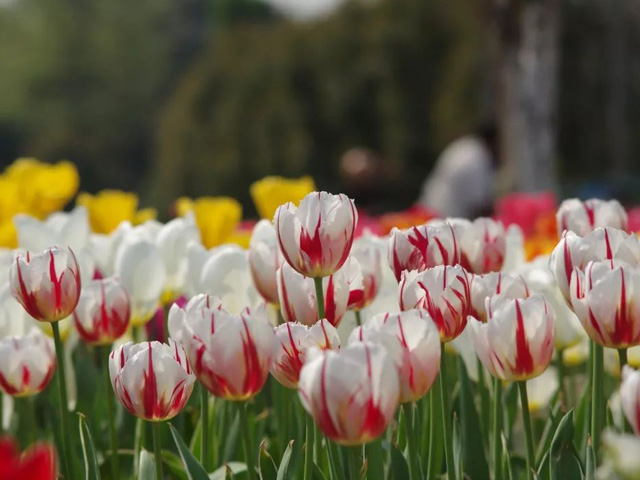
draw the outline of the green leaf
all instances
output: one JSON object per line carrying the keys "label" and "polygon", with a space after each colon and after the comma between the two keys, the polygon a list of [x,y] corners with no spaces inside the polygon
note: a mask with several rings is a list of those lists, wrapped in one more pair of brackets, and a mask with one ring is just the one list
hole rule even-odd
{"label": "green leaf", "polygon": [[317,480],[327,480],[324,474],[318,465],[314,463],[313,465],[312,474],[312,479]]}
{"label": "green leaf", "polygon": [[595,468],[596,464],[595,451],[591,442],[588,442],[586,454],[586,463],[585,480],[595,480]]}
{"label": "green leaf", "polygon": [[538,467],[537,473],[540,480],[550,480],[550,452],[547,450],[541,460]]}
{"label": "green leaf", "polygon": [[561,420],[552,440],[550,451],[550,476],[551,480],[574,479],[579,479],[583,478],[583,470],[581,462],[573,441],[574,439],[574,411],[570,410]]}
{"label": "green leaf", "polygon": [[260,445],[259,454],[258,473],[260,480],[275,480],[277,476],[277,467],[272,457],[269,453],[266,448],[266,440],[263,440]]}
{"label": "green leaf", "polygon": [[[239,418],[236,408],[231,408],[231,417],[232,419],[231,426],[226,429],[219,438],[224,439],[223,462],[226,463],[230,463],[236,456],[240,426]],[[226,405],[229,402],[225,402]]]}
{"label": "green leaf", "polygon": [[78,413],[80,437],[84,459],[85,467],[85,476],[86,480],[100,480],[100,474],[99,467],[91,434],[85,417],[82,413]]}
{"label": "green leaf", "polygon": [[231,475],[231,479],[234,474],[246,472],[247,470],[246,464],[239,462],[230,462],[215,470],[208,478],[211,480],[224,480]]}
{"label": "green leaf", "polygon": [[294,440],[291,440],[288,445],[284,453],[277,472],[277,480],[283,480],[287,479],[289,463],[290,462],[293,448]]}
{"label": "green leaf", "polygon": [[507,480],[513,480],[513,475],[511,465],[511,461],[509,451],[509,447],[508,442],[504,434],[501,434],[502,450],[502,461],[503,477]]}
{"label": "green leaf", "polygon": [[209,476],[204,468],[195,458],[173,425],[168,423],[174,441],[185,468],[189,480],[208,480]]}
{"label": "green leaf", "polygon": [[538,450],[536,453],[536,465],[540,465],[542,461],[543,456],[545,456],[550,447],[553,436],[561,419],[560,414],[561,403],[557,400],[545,424],[541,438],[538,446]]}
{"label": "green leaf", "polygon": [[367,460],[368,480],[384,480],[384,456],[381,438],[370,443],[365,446],[366,460]]}
{"label": "green leaf", "polygon": [[579,452],[583,452],[586,451],[587,439],[590,427],[590,416],[591,394],[588,382],[582,393],[580,400],[575,408],[574,423],[575,432],[574,433],[574,443]]}
{"label": "green leaf", "polygon": [[162,450],[161,454],[164,464],[172,474],[172,477],[178,480],[188,480],[189,478],[185,470],[182,460],[178,455],[171,451],[166,450]]}
{"label": "green leaf", "polygon": [[394,444],[391,448],[391,464],[392,478],[397,479],[409,479],[409,472],[407,463],[403,454]]}
{"label": "green leaf", "polygon": [[139,470],[138,480],[156,480],[156,473],[155,462],[153,454],[143,449],[142,449],[140,453]]}
{"label": "green leaf", "polygon": [[460,443],[461,453],[464,471],[469,472],[473,472],[473,479],[487,479],[490,477],[484,442],[484,436],[479,434],[481,431],[480,418],[476,409],[470,380],[466,369],[461,357],[458,358],[458,371],[460,382],[460,407],[459,411],[460,421]]}
{"label": "green leaf", "polygon": [[[453,454],[455,466],[455,477],[459,479],[463,478],[463,470],[462,440],[460,430],[460,425],[458,419],[457,413],[454,411],[452,424],[453,428],[452,440],[453,450]],[[489,478],[488,477],[480,477],[483,478]]]}

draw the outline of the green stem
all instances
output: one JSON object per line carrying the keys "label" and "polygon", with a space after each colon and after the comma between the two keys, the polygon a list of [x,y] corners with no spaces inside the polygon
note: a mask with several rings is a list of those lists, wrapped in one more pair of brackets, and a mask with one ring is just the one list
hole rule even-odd
{"label": "green stem", "polygon": [[330,472],[330,476],[331,480],[344,480],[344,471],[342,467],[339,462],[339,453],[336,444],[327,438],[325,437],[327,447],[327,451],[329,460]]}
{"label": "green stem", "polygon": [[404,415],[406,435],[409,457],[409,474],[410,480],[419,480],[419,471],[417,451],[417,442],[415,436],[413,412],[414,406],[412,403],[404,403],[402,406]]}
{"label": "green stem", "polygon": [[618,349],[619,360],[620,366],[620,373],[622,376],[622,371],[624,367],[628,363],[627,358],[627,349],[625,348],[620,348],[622,349]]}
{"label": "green stem", "polygon": [[591,429],[591,436],[594,452],[597,456],[601,430],[602,413],[603,379],[603,346],[594,343],[592,394]]}
{"label": "green stem", "polygon": [[[489,394],[485,380],[485,369],[479,358],[477,358],[478,386],[480,393],[481,408],[482,412],[480,416],[481,425],[487,439],[489,434],[489,423],[490,403]],[[459,361],[462,361],[461,357]]]}
{"label": "green stem", "polygon": [[534,446],[532,428],[530,416],[528,398],[526,386],[526,381],[519,381],[518,385],[520,396],[523,419],[525,433],[526,453],[526,478],[533,480],[533,473],[535,466]]}
{"label": "green stem", "polygon": [[163,480],[163,470],[161,450],[161,441],[160,434],[161,422],[152,422],[152,433],[153,439],[154,455],[156,470],[156,480]]}
{"label": "green stem", "polygon": [[378,439],[365,445],[365,452],[367,460],[367,472],[380,472],[377,478],[384,478],[384,456],[381,439]]}
{"label": "green stem", "polygon": [[108,426],[111,452],[111,464],[112,478],[116,479],[119,478],[118,473],[118,443],[115,425],[115,411],[113,398],[114,394],[112,387],[109,370],[109,347],[103,347],[101,353],[104,360],[102,365],[104,381],[105,392],[107,403]]}
{"label": "green stem", "polygon": [[250,429],[247,414],[247,402],[241,402],[238,406],[240,425],[243,439],[243,443],[245,458],[245,462],[247,466],[248,480],[255,480],[256,476],[253,453],[251,447]]}
{"label": "green stem", "polygon": [[441,349],[442,355],[441,359],[440,374],[439,390],[441,402],[441,411],[443,430],[445,456],[446,462],[447,476],[448,480],[456,480],[455,462],[453,452],[452,438],[449,419],[449,414],[448,391],[445,395],[446,383],[446,362],[445,345],[441,342]]}
{"label": "green stem", "polygon": [[559,387],[558,392],[561,400],[561,404],[566,405],[568,402],[565,386],[565,368],[563,360],[563,355],[564,349],[557,350],[557,367]]}
{"label": "green stem", "polygon": [[201,461],[206,471],[209,471],[210,464],[209,459],[210,444],[209,433],[210,435],[209,426],[209,412],[208,397],[209,397],[207,389],[202,385],[200,385],[201,405]]}
{"label": "green stem", "polygon": [[318,311],[319,319],[325,318],[324,301],[324,295],[323,291],[322,278],[318,277],[319,278],[314,278],[317,306]]}
{"label": "green stem", "polygon": [[362,463],[361,458],[361,446],[356,446],[354,447],[347,447],[348,452],[349,474],[349,480],[359,480]]}
{"label": "green stem", "polygon": [[311,415],[306,414],[305,439],[305,452],[304,467],[303,480],[310,480],[312,477],[313,455],[314,431],[314,421]]}
{"label": "green stem", "polygon": [[493,433],[493,465],[494,469],[493,476],[494,480],[502,480],[502,453],[501,449],[502,445],[501,438],[502,401],[502,382],[499,378],[494,378],[493,383]]}
{"label": "green stem", "polygon": [[60,335],[58,322],[51,322],[53,333],[57,361],[58,375],[59,404],[60,413],[61,435],[61,450],[60,454],[63,460],[65,468],[66,478],[72,479],[73,478],[67,445],[67,441],[69,437],[68,423],[68,406],[66,386],[66,378],[65,367],[64,350]]}
{"label": "green stem", "polygon": [[359,310],[355,310],[355,314],[356,322],[358,327],[362,326],[361,313],[361,311]]}

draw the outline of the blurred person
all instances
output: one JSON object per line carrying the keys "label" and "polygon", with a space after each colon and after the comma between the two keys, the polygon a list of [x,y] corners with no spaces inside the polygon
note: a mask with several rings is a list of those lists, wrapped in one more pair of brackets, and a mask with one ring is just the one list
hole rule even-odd
{"label": "blurred person", "polygon": [[443,217],[456,217],[473,218],[490,214],[492,210],[495,175],[495,171],[498,165],[498,142],[496,125],[492,122],[486,122],[479,125],[475,132],[456,139],[444,149],[424,183],[418,205],[437,211]]}

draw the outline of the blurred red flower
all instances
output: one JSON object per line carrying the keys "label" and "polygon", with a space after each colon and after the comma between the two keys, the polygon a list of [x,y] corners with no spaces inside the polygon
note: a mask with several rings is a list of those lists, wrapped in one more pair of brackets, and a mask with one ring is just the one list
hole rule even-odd
{"label": "blurred red flower", "polygon": [[32,447],[22,454],[18,450],[14,441],[9,438],[5,437],[0,440],[0,478],[4,480],[55,480],[57,476],[56,459],[54,449],[49,445],[42,444]]}

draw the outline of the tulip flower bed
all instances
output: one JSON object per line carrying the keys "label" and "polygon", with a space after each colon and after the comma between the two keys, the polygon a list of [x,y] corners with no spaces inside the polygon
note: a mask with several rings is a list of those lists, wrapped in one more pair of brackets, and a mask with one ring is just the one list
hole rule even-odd
{"label": "tulip flower bed", "polygon": [[315,192],[311,181],[283,183],[270,179],[254,188],[254,199],[275,187],[279,194],[257,204],[264,218],[248,230],[248,249],[231,242],[240,216],[230,199],[181,200],[181,215],[165,224],[143,216],[114,223],[112,209],[96,206],[110,196],[87,198],[69,213],[21,214],[14,217],[18,246],[0,254],[0,388],[2,392],[0,479],[235,479],[257,480],[580,479],[640,479],[640,371],[640,299],[640,237],[628,231],[627,212],[616,202],[566,200],[557,211],[557,236],[552,254],[525,261],[523,231],[490,218],[434,220],[381,235],[359,229],[356,204],[344,195]]}

